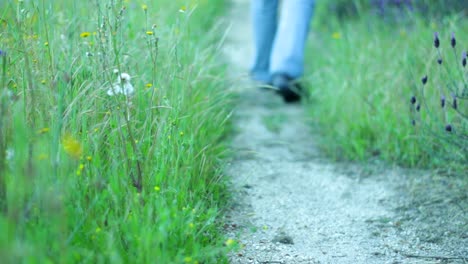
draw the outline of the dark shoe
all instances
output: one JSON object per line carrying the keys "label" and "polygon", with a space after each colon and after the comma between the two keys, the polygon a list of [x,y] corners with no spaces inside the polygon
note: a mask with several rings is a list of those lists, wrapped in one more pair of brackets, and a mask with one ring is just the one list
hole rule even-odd
{"label": "dark shoe", "polygon": [[283,98],[286,103],[290,103],[299,102],[301,99],[301,94],[303,93],[303,89],[301,85],[288,76],[283,74],[277,74],[273,76],[272,85],[278,89],[278,91],[277,91]]}

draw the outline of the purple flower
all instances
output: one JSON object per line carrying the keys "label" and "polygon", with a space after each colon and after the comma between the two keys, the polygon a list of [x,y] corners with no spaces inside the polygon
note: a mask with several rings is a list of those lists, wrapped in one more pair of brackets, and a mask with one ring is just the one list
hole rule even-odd
{"label": "purple flower", "polygon": [[462,54],[462,65],[464,68],[467,64],[467,53],[465,50]]}
{"label": "purple flower", "polygon": [[451,125],[449,124],[448,123],[445,127],[445,130],[448,132],[452,132],[452,130],[453,130]]}
{"label": "purple flower", "polygon": [[0,51],[0,57],[5,56],[6,56],[6,52],[1,50]]}
{"label": "purple flower", "polygon": [[423,85],[425,85],[426,84],[428,80],[428,76],[427,75],[425,76],[421,79]]}
{"label": "purple flower", "polygon": [[439,48],[440,44],[439,36],[438,32],[435,32],[434,35],[434,46],[437,48]]}
{"label": "purple flower", "polygon": [[452,31],[451,40],[451,45],[454,49],[456,45],[456,40],[455,35]]}

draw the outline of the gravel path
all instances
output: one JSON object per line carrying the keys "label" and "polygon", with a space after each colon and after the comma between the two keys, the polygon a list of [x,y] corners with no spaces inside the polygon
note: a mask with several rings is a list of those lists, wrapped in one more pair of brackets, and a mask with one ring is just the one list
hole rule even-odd
{"label": "gravel path", "polygon": [[[248,12],[248,0],[234,0],[231,9],[231,27],[228,40],[224,48],[225,54],[231,65],[234,88],[239,91],[241,102],[235,110],[237,133],[232,144],[237,153],[225,172],[232,177],[232,188],[235,194],[235,203],[227,217],[226,233],[239,243],[239,250],[231,254],[231,263],[432,263],[465,262],[456,256],[466,256],[467,237],[465,212],[456,220],[463,233],[451,244],[420,240],[422,230],[412,227],[419,223],[415,216],[397,210],[403,204],[411,207],[411,201],[401,193],[411,186],[406,172],[398,169],[385,170],[356,165],[338,165],[324,159],[314,144],[315,140],[309,124],[314,120],[306,120],[303,105],[286,105],[272,92],[255,89],[245,74],[251,54]],[[446,258],[433,258],[439,256]]]}

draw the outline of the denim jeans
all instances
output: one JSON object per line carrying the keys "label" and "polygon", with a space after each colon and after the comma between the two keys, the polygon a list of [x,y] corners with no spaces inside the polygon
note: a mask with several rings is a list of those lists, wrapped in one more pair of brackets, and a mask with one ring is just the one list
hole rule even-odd
{"label": "denim jeans", "polygon": [[252,78],[257,81],[269,83],[273,74],[285,74],[292,78],[299,78],[303,73],[304,55],[304,51],[315,2],[314,0],[284,0],[281,7],[280,15],[278,15],[279,0],[251,0],[251,13],[253,26],[254,52],[254,61],[251,70]]}

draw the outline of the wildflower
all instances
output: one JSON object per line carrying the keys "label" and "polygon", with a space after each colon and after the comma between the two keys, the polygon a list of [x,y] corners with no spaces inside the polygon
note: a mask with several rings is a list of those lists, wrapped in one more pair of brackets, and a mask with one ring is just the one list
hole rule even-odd
{"label": "wildflower", "polygon": [[192,229],[194,228],[194,224],[193,223],[189,223],[189,228]]}
{"label": "wildflower", "polygon": [[146,31],[146,35],[149,35],[150,36],[154,34],[154,32],[152,31]]}
{"label": "wildflower", "polygon": [[62,138],[62,142],[61,140],[64,149],[66,153],[74,158],[78,159],[81,157],[83,150],[81,145],[79,141],[78,141],[69,134],[67,134]]}
{"label": "wildflower", "polygon": [[48,46],[49,44],[49,42],[44,42],[44,46]]}
{"label": "wildflower", "polygon": [[192,257],[185,257],[184,260],[185,263],[191,263],[192,261]]}
{"label": "wildflower", "polygon": [[235,240],[234,240],[230,238],[226,240],[225,245],[229,247],[235,244]]}
{"label": "wildflower", "polygon": [[7,150],[6,148],[5,155],[5,159],[8,161],[12,160],[14,156],[14,150],[10,148],[8,148]]}
{"label": "wildflower", "polygon": [[454,95],[452,94],[453,99],[452,106],[455,110],[456,108],[457,110],[458,106],[456,95]]}
{"label": "wildflower", "polygon": [[332,38],[335,39],[341,39],[341,34],[339,32],[335,32],[332,34]]}
{"label": "wildflower", "polygon": [[82,32],[80,35],[81,38],[86,38],[90,36],[92,34],[89,32]]}
{"label": "wildflower", "polygon": [[2,57],[6,56],[6,52],[1,50],[0,51],[0,57]]}
{"label": "wildflower", "polygon": [[462,66],[465,67],[466,67],[467,63],[467,53],[465,50],[462,54]]}
{"label": "wildflower", "polygon": [[87,156],[86,159],[88,161],[92,161],[92,156]]}
{"label": "wildflower", "polygon": [[153,86],[152,83],[148,83],[144,86],[147,88],[151,88]]}
{"label": "wildflower", "polygon": [[42,134],[46,133],[50,131],[50,128],[46,127],[43,128],[39,130],[39,133]]}
{"label": "wildflower", "polygon": [[416,121],[413,119],[412,119],[411,123],[414,127],[416,125]]}
{"label": "wildflower", "polygon": [[441,107],[444,108],[445,107],[445,103],[446,99],[444,95],[442,95],[441,98]]}
{"label": "wildflower", "polygon": [[84,170],[84,164],[80,164],[76,172],[76,173],[79,177],[81,175],[83,170]]}
{"label": "wildflower", "polygon": [[179,134],[180,136],[184,136],[184,132],[182,130]]}
{"label": "wildflower", "polygon": [[421,111],[420,110],[420,106],[421,108],[420,104],[417,104],[416,109],[417,112]]}
{"label": "wildflower", "polygon": [[142,4],[142,6],[141,6],[144,11],[147,11],[148,7],[146,4]]}
{"label": "wildflower", "polygon": [[157,193],[158,192],[160,191],[160,187],[159,186],[155,186],[154,189]]}
{"label": "wildflower", "polygon": [[452,48],[455,48],[456,44],[456,40],[455,35],[452,31],[451,40],[451,44]]}
{"label": "wildflower", "polygon": [[110,96],[116,95],[121,93],[125,95],[126,96],[131,96],[135,90],[130,82],[131,78],[129,74],[125,73],[121,73],[119,77],[118,76],[117,81],[106,93]]}
{"label": "wildflower", "polygon": [[411,104],[413,104],[413,106],[416,102],[416,97],[414,96],[412,96],[410,100]]}
{"label": "wildflower", "polygon": [[46,80],[42,79],[44,80],[41,80],[41,84],[46,84]]}
{"label": "wildflower", "polygon": [[185,13],[187,8],[185,7],[187,6],[182,6],[179,10],[180,13]]}
{"label": "wildflower", "polygon": [[435,48],[439,48],[440,44],[439,36],[438,32],[435,32],[434,35],[434,44]]}
{"label": "wildflower", "polygon": [[100,233],[102,231],[100,227],[97,227],[95,230],[96,233]]}
{"label": "wildflower", "polygon": [[425,76],[421,79],[423,85],[425,85],[426,84],[428,80],[428,76],[427,75]]}
{"label": "wildflower", "polygon": [[449,124],[448,123],[445,127],[445,130],[448,132],[452,132],[453,129],[451,125]]}
{"label": "wildflower", "polygon": [[441,65],[443,61],[442,58],[438,58],[437,61],[438,64]]}

